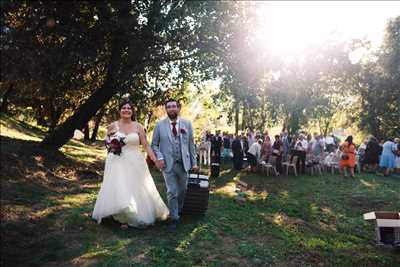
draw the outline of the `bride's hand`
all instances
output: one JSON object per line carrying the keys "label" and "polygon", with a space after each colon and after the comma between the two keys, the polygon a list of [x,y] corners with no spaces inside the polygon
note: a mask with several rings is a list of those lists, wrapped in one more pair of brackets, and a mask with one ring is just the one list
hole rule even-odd
{"label": "bride's hand", "polygon": [[164,160],[156,160],[155,163],[156,166],[160,171],[164,169],[165,168],[165,164]]}

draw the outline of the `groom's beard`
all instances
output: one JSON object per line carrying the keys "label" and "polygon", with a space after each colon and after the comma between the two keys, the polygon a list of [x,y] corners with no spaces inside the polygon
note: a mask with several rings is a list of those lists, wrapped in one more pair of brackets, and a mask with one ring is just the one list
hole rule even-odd
{"label": "groom's beard", "polygon": [[167,113],[168,116],[170,120],[175,120],[177,118],[178,114],[174,112],[169,112],[171,113]]}

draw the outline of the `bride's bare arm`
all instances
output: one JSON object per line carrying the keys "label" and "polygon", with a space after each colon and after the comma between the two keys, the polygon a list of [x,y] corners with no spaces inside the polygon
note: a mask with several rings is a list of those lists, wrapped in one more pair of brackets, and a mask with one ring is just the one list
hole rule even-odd
{"label": "bride's bare arm", "polygon": [[107,128],[107,135],[114,134],[116,131],[117,133],[117,122],[112,122]]}
{"label": "bride's bare arm", "polygon": [[147,154],[153,162],[156,162],[157,159],[153,151],[147,141],[146,133],[145,132],[143,128],[140,124],[136,124],[138,125],[138,130],[140,141],[140,142],[142,146],[145,150],[147,153]]}

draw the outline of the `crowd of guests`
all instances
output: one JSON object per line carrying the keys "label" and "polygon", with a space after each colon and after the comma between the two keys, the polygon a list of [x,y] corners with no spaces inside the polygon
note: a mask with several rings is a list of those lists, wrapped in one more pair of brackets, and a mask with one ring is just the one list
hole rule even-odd
{"label": "crowd of guests", "polygon": [[336,165],[344,176],[349,175],[354,178],[354,171],[356,167],[361,171],[377,171],[379,166],[383,171],[384,176],[390,175],[390,170],[400,173],[400,140],[390,138],[384,141],[379,142],[375,137],[371,136],[357,147],[353,142],[352,136],[348,136],[343,143],[337,136],[332,134],[327,136],[323,136],[317,133],[312,134],[301,131],[298,135],[290,136],[284,131],[277,135],[270,137],[268,131],[261,133],[248,132],[235,135],[225,132],[221,133],[218,129],[214,134],[209,131],[204,132],[198,145],[198,152],[199,160],[201,165],[209,165],[213,162],[228,161],[232,161],[234,169],[241,170],[246,166],[249,171],[256,172],[259,166],[266,163],[272,163],[276,168],[279,174],[283,172],[282,163],[287,162],[294,163],[299,173],[304,174],[307,168],[315,164],[326,166]]}

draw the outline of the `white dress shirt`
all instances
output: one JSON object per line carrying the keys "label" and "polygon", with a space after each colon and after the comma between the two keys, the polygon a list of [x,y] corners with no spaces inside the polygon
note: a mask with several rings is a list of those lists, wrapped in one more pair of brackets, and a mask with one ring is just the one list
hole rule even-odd
{"label": "white dress shirt", "polygon": [[[307,140],[303,139],[304,140],[299,140],[297,143],[295,148],[296,150],[305,151],[307,150],[308,144]],[[301,146],[298,144],[301,143]]]}
{"label": "white dress shirt", "polygon": [[258,142],[254,142],[256,143],[253,143],[250,147],[248,151],[248,153],[250,153],[256,157],[257,159],[258,160],[259,160],[261,152],[261,146]]}

